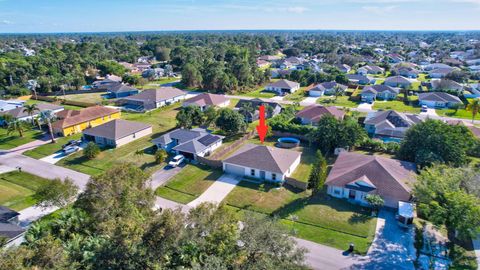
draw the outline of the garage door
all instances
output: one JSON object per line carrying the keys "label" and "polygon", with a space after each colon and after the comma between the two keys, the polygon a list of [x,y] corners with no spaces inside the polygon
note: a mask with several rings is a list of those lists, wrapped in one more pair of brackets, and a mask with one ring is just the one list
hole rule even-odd
{"label": "garage door", "polygon": [[245,175],[245,171],[244,167],[234,165],[230,164],[225,164],[225,172],[228,173],[238,175]]}

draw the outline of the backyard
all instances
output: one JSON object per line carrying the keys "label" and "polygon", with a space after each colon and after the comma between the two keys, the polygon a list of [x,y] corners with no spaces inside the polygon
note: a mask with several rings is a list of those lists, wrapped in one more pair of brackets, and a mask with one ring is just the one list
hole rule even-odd
{"label": "backyard", "polygon": [[23,172],[14,171],[6,173],[0,175],[0,205],[5,206],[17,211],[24,209],[31,206],[35,204],[36,202],[33,196],[37,189],[43,185],[45,185],[49,180],[45,179]]}
{"label": "backyard", "polygon": [[94,103],[99,104],[103,101],[105,100],[102,95],[106,95],[105,94],[104,92],[100,93],[90,93],[74,94],[66,95],[65,98],[62,96],[56,96],[60,99],[63,99],[80,102]]}

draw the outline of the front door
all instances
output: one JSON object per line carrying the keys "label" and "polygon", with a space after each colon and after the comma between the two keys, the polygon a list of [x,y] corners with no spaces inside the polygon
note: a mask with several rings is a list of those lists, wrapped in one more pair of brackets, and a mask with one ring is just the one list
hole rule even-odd
{"label": "front door", "polygon": [[356,196],[356,194],[355,190],[350,190],[349,193],[349,199],[353,199],[354,200]]}
{"label": "front door", "polygon": [[263,180],[265,180],[265,175],[266,175],[265,171],[260,171],[260,178]]}

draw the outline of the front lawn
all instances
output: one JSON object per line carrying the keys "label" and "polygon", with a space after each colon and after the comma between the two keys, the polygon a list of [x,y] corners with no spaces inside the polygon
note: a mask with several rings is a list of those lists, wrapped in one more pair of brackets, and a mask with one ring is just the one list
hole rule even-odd
{"label": "front lawn", "polygon": [[24,209],[31,206],[35,204],[36,202],[33,196],[37,189],[43,185],[45,185],[49,180],[33,175],[23,172],[14,171],[0,175],[0,205],[5,206],[17,211]]}
{"label": "front lawn", "polygon": [[295,92],[284,97],[284,100],[287,100],[295,102],[299,102],[306,98],[307,96],[307,90],[306,92],[307,87],[303,87],[301,88]]}
{"label": "front lawn", "polygon": [[335,96],[323,96],[317,99],[317,103],[322,105],[325,106],[338,106],[345,107],[354,108],[358,107],[359,103],[359,102],[349,100],[349,96],[340,96],[335,100]]}
{"label": "front lawn", "polygon": [[24,137],[20,137],[18,132],[11,132],[9,135],[6,128],[0,128],[0,149],[4,150],[8,150],[16,147],[36,140],[41,138],[43,136],[43,132],[35,129],[27,130],[24,131],[23,136]]}
{"label": "front lawn", "polygon": [[240,94],[241,96],[245,96],[257,98],[271,98],[277,96],[277,94],[273,92],[265,91],[265,85],[263,85],[253,90],[252,91]]}
{"label": "front lawn", "polygon": [[50,155],[54,154],[59,151],[62,150],[62,145],[66,144],[68,141],[73,140],[77,140],[81,138],[83,134],[74,134],[74,135],[66,137],[60,137],[56,138],[56,142],[55,144],[49,143],[27,151],[22,154],[36,159],[40,159]]}
{"label": "front lawn", "polygon": [[376,218],[371,218],[369,210],[349,203],[343,200],[336,199],[320,194],[312,197],[309,191],[301,191],[287,187],[278,188],[268,184],[259,184],[243,180],[223,201],[228,205],[244,212],[252,211],[278,217],[281,223],[296,231],[296,236],[322,244],[345,250],[350,242],[355,244],[357,253],[365,254],[373,239],[376,225]]}
{"label": "front lawn", "polygon": [[215,170],[203,165],[197,165],[187,164],[180,172],[170,179],[166,185],[158,188],[155,193],[159,196],[170,200],[185,204],[189,203],[207,190],[213,182],[217,180],[223,173],[221,170]]}
{"label": "front lawn", "polygon": [[[420,113],[421,108],[417,106],[407,105],[402,101],[395,100],[389,101],[378,100],[374,102],[373,109],[378,110],[394,110],[400,112]],[[416,103],[414,100],[412,103]]]}

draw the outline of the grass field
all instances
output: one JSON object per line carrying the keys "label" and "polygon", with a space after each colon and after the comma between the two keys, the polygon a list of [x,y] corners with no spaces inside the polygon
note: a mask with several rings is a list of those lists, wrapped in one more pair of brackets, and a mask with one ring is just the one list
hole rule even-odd
{"label": "grass field", "polygon": [[284,100],[287,100],[295,102],[299,102],[306,98],[307,96],[307,90],[306,92],[307,87],[301,87],[300,89],[295,92],[284,97]]}
{"label": "grass field", "polygon": [[[106,94],[104,93],[85,93],[81,94],[78,94],[66,95],[64,99],[69,100],[81,102],[95,103],[99,104],[103,101],[106,100],[101,96]],[[59,98],[63,99],[63,96],[59,96]]]}
{"label": "grass field", "polygon": [[[420,113],[420,109],[422,109],[418,106],[415,106],[407,105],[402,101],[394,100],[390,101],[386,101],[378,100],[373,104],[373,109],[378,110],[382,109],[383,110],[394,110],[400,112]],[[415,101],[412,103],[416,103]]]}
{"label": "grass field", "polygon": [[317,99],[317,103],[326,106],[338,106],[345,107],[354,108],[358,107],[359,103],[360,102],[351,101],[348,96],[339,96],[336,101],[334,96],[324,96]]}
{"label": "grass field", "polygon": [[[65,109],[72,110],[78,110],[83,109],[83,107],[75,106],[71,105],[59,104],[59,106],[63,106]],[[33,104],[46,103],[50,103],[48,102],[30,99],[25,103],[27,104]]]}
{"label": "grass field", "polygon": [[373,238],[377,219],[370,217],[368,210],[341,200],[331,198],[321,194],[312,197],[309,192],[301,191],[284,187],[276,188],[267,184],[262,185],[246,181],[242,181],[225,199],[226,204],[245,212],[252,211],[278,217],[281,223],[296,231],[296,235],[302,238],[344,250],[350,242],[355,243],[356,249],[360,254],[365,254]]}
{"label": "grass field", "polygon": [[48,182],[49,180],[45,179],[23,172],[16,172],[11,172],[0,175],[0,205],[5,206],[17,211],[24,209],[31,206],[35,204],[36,202],[33,196],[37,189]]}
{"label": "grass field", "polygon": [[65,137],[60,137],[56,138],[56,143],[54,144],[50,143],[43,145],[31,150],[28,150],[22,154],[36,159],[40,159],[47,156],[51,155],[61,150],[62,149],[62,145],[66,144],[68,141],[73,140],[77,140],[81,138],[83,134],[76,134],[71,136]]}
{"label": "grass field", "polygon": [[[265,90],[265,86],[269,83],[266,84],[261,86],[251,91],[244,93],[240,94],[241,96],[245,96],[257,98],[271,98],[276,96],[277,94],[272,92],[264,91]],[[271,81],[273,82],[277,80],[275,79]]]}
{"label": "grass field", "polygon": [[219,170],[214,170],[206,166],[187,164],[182,170],[171,179],[170,179],[166,185],[158,188],[155,193],[161,197],[181,203],[186,204],[190,202],[199,196],[209,188],[211,184],[221,176],[223,172]]}
{"label": "grass field", "polygon": [[33,129],[24,131],[23,137],[19,136],[18,132],[13,132],[9,134],[8,133],[7,129],[3,128],[0,128],[0,149],[3,150],[8,150],[27,143],[31,142],[40,138],[43,136],[43,132],[38,130]]}

